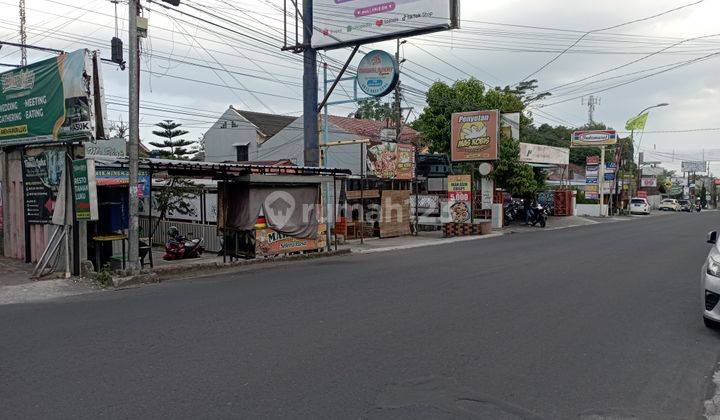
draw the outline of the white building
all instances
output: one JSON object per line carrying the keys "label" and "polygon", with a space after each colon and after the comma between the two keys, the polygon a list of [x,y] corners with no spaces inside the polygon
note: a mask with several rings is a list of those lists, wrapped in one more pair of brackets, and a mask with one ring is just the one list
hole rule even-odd
{"label": "white building", "polygon": [[230,106],[212,127],[204,134],[203,138],[205,145],[205,161],[217,162],[237,161],[239,162],[273,160],[273,158],[266,158],[260,151],[261,145],[280,131],[295,121],[297,117],[261,113],[248,111],[238,110]]}

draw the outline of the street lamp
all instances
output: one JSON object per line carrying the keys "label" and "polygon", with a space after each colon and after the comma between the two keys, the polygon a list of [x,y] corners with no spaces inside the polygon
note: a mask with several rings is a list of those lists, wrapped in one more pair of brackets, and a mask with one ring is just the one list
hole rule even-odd
{"label": "street lamp", "polygon": [[[640,152],[642,137],[638,144],[638,162],[636,170],[637,175],[636,178],[636,187],[635,192],[639,191],[641,179],[641,172],[640,165],[641,167],[640,156]],[[659,103],[659,104],[647,107],[638,113],[637,116],[639,116],[648,111],[652,109],[662,107],[669,106],[669,103]],[[631,130],[630,138],[634,145],[634,126]]]}

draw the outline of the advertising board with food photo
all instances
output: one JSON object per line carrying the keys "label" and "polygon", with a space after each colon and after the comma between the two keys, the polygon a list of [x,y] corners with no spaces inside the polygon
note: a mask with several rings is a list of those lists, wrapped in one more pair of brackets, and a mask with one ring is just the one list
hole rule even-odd
{"label": "advertising board with food photo", "polygon": [[412,180],[414,171],[414,148],[412,145],[387,142],[383,142],[367,148],[367,170],[369,175],[384,179]]}
{"label": "advertising board with food photo", "polygon": [[453,162],[462,161],[486,161],[497,160],[498,156],[499,121],[499,111],[495,110],[489,110],[485,111],[478,111],[457,113],[452,114],[451,133],[451,157]]}
{"label": "advertising board with food photo", "polygon": [[448,177],[448,198],[451,222],[456,223],[472,223],[472,193],[471,184],[472,180],[470,175],[452,175]]}

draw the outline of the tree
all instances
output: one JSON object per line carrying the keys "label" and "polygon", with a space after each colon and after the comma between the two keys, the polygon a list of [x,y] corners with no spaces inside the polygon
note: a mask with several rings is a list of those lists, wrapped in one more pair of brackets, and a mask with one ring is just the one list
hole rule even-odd
{"label": "tree", "polygon": [[[481,82],[474,78],[464,80],[458,80],[450,86],[443,82],[435,82],[427,92],[427,104],[422,113],[412,124],[415,129],[421,132],[428,143],[431,152],[446,153],[450,152],[451,117],[452,113],[481,110],[498,109],[502,112],[522,112],[524,108],[524,103],[517,91],[509,88],[488,88]],[[521,132],[532,122],[522,114],[521,119]]]}
{"label": "tree", "polygon": [[182,124],[169,120],[165,120],[156,124],[161,130],[152,131],[153,134],[164,139],[160,142],[150,142],[149,144],[160,149],[159,152],[160,157],[171,159],[178,159],[183,160],[188,159],[197,152],[187,146],[194,146],[197,142],[178,138],[189,132],[180,128]]}
{"label": "tree", "polygon": [[701,205],[703,208],[707,206],[707,190],[705,185],[704,182],[703,183],[700,190],[699,197]]}
{"label": "tree", "polygon": [[379,99],[370,99],[368,100],[359,101],[357,110],[354,114],[355,119],[367,119],[381,121],[392,118],[393,114],[393,109],[389,103],[381,103]]}
{"label": "tree", "polygon": [[496,164],[493,173],[493,177],[498,186],[505,189],[513,195],[518,195],[533,194],[541,190],[544,185],[545,174],[541,171],[536,171],[530,166],[524,163],[519,160],[520,152],[519,141],[509,138],[504,137],[500,139],[499,150],[499,158]]}

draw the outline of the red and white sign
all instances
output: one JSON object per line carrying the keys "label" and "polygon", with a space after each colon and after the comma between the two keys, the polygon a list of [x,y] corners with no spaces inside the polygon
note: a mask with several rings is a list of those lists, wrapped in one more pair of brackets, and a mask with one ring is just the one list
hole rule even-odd
{"label": "red and white sign", "polygon": [[645,191],[637,191],[637,197],[640,198],[646,198],[648,197],[648,193]]}
{"label": "red and white sign", "polygon": [[600,161],[600,157],[598,156],[587,156],[586,159],[586,164],[589,165],[599,165]]}
{"label": "red and white sign", "polygon": [[658,187],[657,186],[657,179],[654,177],[643,177],[645,178],[641,178],[641,187],[650,188]]}

